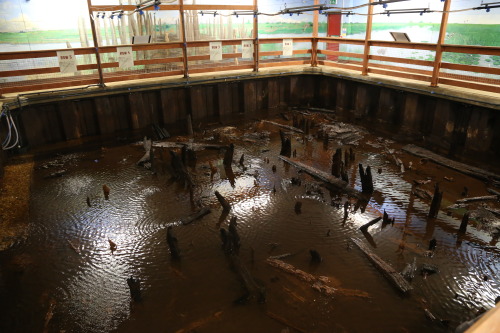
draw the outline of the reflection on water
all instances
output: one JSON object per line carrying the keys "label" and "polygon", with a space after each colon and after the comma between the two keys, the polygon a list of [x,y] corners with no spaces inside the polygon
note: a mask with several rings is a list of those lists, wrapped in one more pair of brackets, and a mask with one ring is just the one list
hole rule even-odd
{"label": "reflection on water", "polygon": [[[244,167],[233,163],[234,184],[219,161],[223,156],[213,150],[198,152],[197,166],[189,170],[195,181],[193,200],[184,184],[172,182],[168,168],[158,162],[154,172],[135,165],[143,154],[141,146],[123,146],[56,159],[68,173],[59,178],[43,178],[53,170],[41,168],[36,170],[31,202],[31,235],[26,243],[2,255],[3,294],[1,327],[8,331],[42,331],[50,301],[56,304],[48,328],[50,332],[137,332],[179,331],[228,332],[278,332],[291,324],[306,331],[327,332],[337,331],[354,332],[445,332],[446,327],[426,319],[423,309],[428,309],[438,318],[449,320],[452,328],[462,321],[471,318],[479,308],[491,308],[499,289],[499,247],[489,246],[489,236],[471,227],[459,243],[456,233],[460,221],[441,212],[436,220],[426,219],[429,203],[412,195],[412,178],[419,174],[402,174],[376,149],[367,145],[354,148],[357,156],[349,171],[350,185],[358,189],[362,188],[357,173],[357,162],[382,170],[381,174],[374,172],[374,193],[365,209],[358,208],[355,201],[339,194],[278,159],[279,145],[276,127],[259,125],[254,129],[274,131],[271,140],[256,144],[236,141],[235,159],[245,153]],[[236,216],[241,240],[240,259],[255,279],[267,286],[267,302],[262,304],[252,301],[245,305],[234,305],[233,301],[242,295],[241,284],[221,249],[218,227],[227,228],[231,216]],[[348,240],[352,237],[359,238],[399,272],[416,257],[418,267],[425,263],[438,266],[439,274],[421,276],[418,271],[412,282],[414,289],[410,297],[402,297]],[[329,276],[337,287],[361,290],[370,294],[369,300],[339,295],[332,299],[318,293],[299,280],[279,272],[265,263],[267,256],[290,253],[284,261],[316,276]],[[292,136],[292,143],[299,159],[322,170],[329,171],[335,144],[304,140],[299,136]],[[166,228],[172,224],[181,252],[181,261],[172,261],[166,241]],[[141,280],[143,302],[132,304],[126,280],[130,275]],[[212,213],[188,225],[177,223],[184,217],[204,206],[210,206]],[[394,225],[376,224],[363,233],[358,230],[360,226],[384,213],[395,219]],[[230,213],[224,214],[214,194],[217,189],[232,205]],[[316,249],[324,259],[320,265],[310,265],[309,249]],[[444,173],[458,179],[465,177],[446,170],[430,170],[436,180]],[[433,257],[428,257],[427,246],[431,238],[437,239],[438,246]],[[109,200],[105,200],[102,191],[104,183],[110,188]],[[345,200],[350,200],[347,219],[343,220]],[[217,166],[217,173],[211,176],[208,160]],[[294,211],[296,201],[302,202],[301,214]],[[470,179],[470,188],[484,186]],[[301,185],[292,184],[292,177],[300,179]],[[111,252],[109,240],[118,246]]]}

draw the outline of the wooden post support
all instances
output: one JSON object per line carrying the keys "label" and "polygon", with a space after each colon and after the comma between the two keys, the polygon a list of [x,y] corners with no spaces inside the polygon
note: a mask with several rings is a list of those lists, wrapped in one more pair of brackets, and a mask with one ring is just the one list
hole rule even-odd
{"label": "wooden post support", "polygon": [[89,10],[90,22],[93,40],[96,58],[98,72],[99,78],[99,82],[100,87],[105,87],[105,83],[102,70],[102,66],[100,56],[96,30],[94,21],[91,9],[91,0],[87,0],[88,10]]}
{"label": "wooden post support", "polygon": [[359,168],[360,178],[362,186],[362,192],[365,193],[373,193],[374,189],[373,188],[373,182],[371,170],[370,166],[367,166],[366,171],[365,170],[362,165],[363,164],[359,164]]}
{"label": "wooden post support", "polygon": [[[319,23],[319,11],[314,11],[313,14],[313,32],[311,41],[312,43],[311,48],[312,46],[311,59],[311,67],[317,67],[317,41],[319,26],[318,21]],[[319,5],[319,0],[314,0],[314,5]]]}
{"label": "wooden post support", "polygon": [[[368,9],[367,23],[365,39],[364,50],[362,69],[362,75],[368,75],[368,67],[370,48],[371,33],[372,29],[373,15],[373,10],[374,6],[369,4]],[[370,3],[374,2],[376,0],[370,0]]]}
{"label": "wooden post support", "polygon": [[253,0],[253,8],[254,12],[253,25],[253,31],[254,51],[254,71],[258,73],[259,67],[259,50],[258,29],[258,14],[257,16],[258,10],[258,0]]}
{"label": "wooden post support", "polygon": [[189,76],[188,63],[187,42],[185,29],[186,28],[184,14],[184,0],[179,0],[180,23],[182,42],[183,44],[182,49],[182,53],[184,72],[184,78],[188,78]]}
{"label": "wooden post support", "polygon": [[465,234],[469,220],[469,212],[466,212],[463,216],[459,230],[459,233]]}
{"label": "wooden post support", "polygon": [[448,20],[450,7],[451,5],[451,0],[445,0],[442,16],[439,35],[438,40],[436,46],[436,52],[435,56],[433,72],[431,80],[431,87],[436,87],[438,86],[440,67],[441,67],[442,53],[442,45],[444,42]]}
{"label": "wooden post support", "polygon": [[440,192],[438,183],[437,185],[436,183],[435,188],[435,189],[428,216],[429,218],[433,218],[437,217],[440,207],[442,199],[443,193],[444,192]]}

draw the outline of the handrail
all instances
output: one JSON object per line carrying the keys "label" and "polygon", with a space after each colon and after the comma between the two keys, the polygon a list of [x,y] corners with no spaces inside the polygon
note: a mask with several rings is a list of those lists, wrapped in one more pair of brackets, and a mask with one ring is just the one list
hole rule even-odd
{"label": "handrail", "polygon": [[[323,47],[321,43],[344,45],[353,45],[417,50],[436,51],[438,44],[428,43],[406,43],[390,41],[372,40],[332,37],[292,37],[288,38],[258,38],[258,45],[282,43],[284,39],[291,39],[295,43],[312,43],[305,49],[294,49],[293,55],[303,55],[308,57],[263,59],[260,67],[285,66],[300,64],[331,66],[362,72],[363,65],[367,65],[366,74],[373,73],[428,82],[432,75],[432,68],[436,65],[434,60],[409,59],[401,57],[359,53],[328,49]],[[146,72],[132,69],[126,71],[106,72],[104,80],[112,81],[173,75],[186,72],[187,61],[183,64],[184,60],[191,62],[201,61],[203,66],[194,65],[197,73],[236,69],[250,69],[249,63],[217,63],[209,62],[210,58],[208,50],[203,54],[192,54],[181,55],[183,48],[189,49],[208,47],[211,42],[219,41],[224,46],[238,46],[244,41],[254,41],[253,37],[222,40],[203,40],[180,42],[164,42],[149,44],[112,45],[99,47],[100,56],[117,52],[119,47],[129,46],[134,51],[166,51],[166,53],[155,53],[155,58],[134,60],[134,66],[152,66]],[[441,62],[437,83],[484,90],[500,93],[499,80],[495,75],[500,75],[500,68],[492,67]],[[29,75],[57,74],[60,68],[51,66],[29,69],[25,68],[0,71],[0,77],[27,77],[17,82],[0,83],[0,92],[16,92],[40,89],[45,79],[34,79]],[[0,61],[57,57],[57,51],[73,50],[76,55],[95,55],[95,48],[91,47],[28,51],[0,52]],[[500,56],[500,47],[441,44],[441,51],[448,53],[462,53]],[[95,73],[76,76],[63,76],[56,78],[56,82],[50,81],[46,87],[69,86],[84,82],[95,81]],[[104,58],[99,68],[95,56],[91,63],[77,64],[77,70],[94,70],[119,68],[119,63],[113,58]],[[255,53],[259,62],[261,57],[281,56],[282,51],[278,50],[261,51],[259,46]],[[243,57],[241,52],[223,53],[223,61]],[[410,66],[428,66],[429,70],[415,68]],[[182,63],[166,69],[167,64]],[[359,58],[360,62],[347,60],[350,58]],[[489,77],[476,76],[477,74],[494,75]],[[447,71],[462,71],[462,75]],[[169,54],[168,50],[179,50]]]}

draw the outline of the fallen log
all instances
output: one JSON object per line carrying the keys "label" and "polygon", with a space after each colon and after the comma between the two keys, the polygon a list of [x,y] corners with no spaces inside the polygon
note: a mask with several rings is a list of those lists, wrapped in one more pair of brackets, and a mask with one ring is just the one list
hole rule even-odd
{"label": "fallen log", "polygon": [[500,192],[497,191],[493,189],[489,188],[487,188],[487,191],[491,194],[495,195],[500,196]]}
{"label": "fallen log", "polygon": [[206,207],[204,207],[197,212],[182,219],[181,218],[181,222],[183,225],[187,225],[197,220],[210,213],[212,213],[211,212],[210,208]]}
{"label": "fallen log", "polygon": [[324,113],[335,114],[338,113],[334,110],[327,109],[323,108],[307,108],[308,111],[315,112]]}
{"label": "fallen log", "polygon": [[266,299],[266,291],[265,287],[255,280],[251,274],[241,261],[238,255],[233,253],[229,255],[229,259],[232,267],[239,277],[243,285],[244,289],[244,295],[238,299],[238,303],[247,301],[252,298],[256,298],[259,303],[265,303]]}
{"label": "fallen log", "polygon": [[219,150],[227,148],[227,145],[215,144],[207,143],[185,142],[154,142],[152,147],[163,148],[173,148],[173,149],[177,148],[181,149],[184,145],[185,146],[189,149],[196,151],[207,149]]}
{"label": "fallen log", "polygon": [[306,282],[310,284],[311,288],[327,296],[333,297],[336,293],[345,296],[352,296],[366,298],[370,298],[369,294],[363,291],[350,289],[340,288],[335,288],[333,287],[329,278],[325,276],[321,276],[317,277],[299,269],[278,259],[269,258],[265,260],[269,265],[282,271],[297,278],[302,281]]}
{"label": "fallen log", "polygon": [[500,179],[500,175],[490,172],[484,170],[473,166],[466,165],[466,164],[454,161],[412,144],[410,144],[403,147],[402,149],[407,152],[416,156],[429,159],[436,163],[460,172],[467,175],[483,180],[488,181],[492,179],[499,181]]}
{"label": "fallen log", "polygon": [[270,124],[286,129],[302,134],[304,134],[304,131],[295,127],[289,126],[290,125],[285,125],[271,121],[266,120],[262,120],[262,122]]}
{"label": "fallen log", "polygon": [[201,319],[193,322],[189,324],[189,325],[182,329],[177,330],[175,333],[187,333],[194,332],[201,327],[206,325],[216,320],[220,320],[220,318],[223,312],[219,311],[210,316]]}
{"label": "fallen log", "polygon": [[369,259],[384,275],[394,286],[398,288],[401,292],[406,293],[413,289],[411,285],[406,281],[400,273],[396,271],[388,264],[375,254],[358,239],[352,238],[351,239],[358,247]]}
{"label": "fallen log", "polygon": [[215,195],[223,208],[224,211],[229,211],[231,210],[231,206],[227,200],[217,191],[215,191]]}
{"label": "fallen log", "polygon": [[271,312],[267,311],[267,315],[271,318],[286,326],[291,328],[301,333],[308,333],[309,331],[302,329],[289,322],[289,321]]}
{"label": "fallen log", "polygon": [[467,203],[481,201],[498,201],[500,198],[500,196],[498,195],[493,195],[489,196],[473,197],[468,198],[460,199],[455,202],[460,204],[463,203]]}
{"label": "fallen log", "polygon": [[325,182],[337,188],[345,191],[349,195],[355,197],[359,199],[366,200],[366,198],[358,191],[348,185],[348,183],[329,174],[320,170],[316,169],[298,161],[293,160],[289,158],[283,156],[279,156],[279,158],[286,162],[307,173],[312,176]]}
{"label": "fallen log", "polygon": [[359,230],[366,231],[370,226],[375,224],[381,220],[382,220],[382,217],[378,217],[365,224],[360,227]]}

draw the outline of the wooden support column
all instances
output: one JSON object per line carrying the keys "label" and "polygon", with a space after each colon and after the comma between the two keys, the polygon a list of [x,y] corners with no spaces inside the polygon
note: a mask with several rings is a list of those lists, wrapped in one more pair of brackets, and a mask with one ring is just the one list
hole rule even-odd
{"label": "wooden support column", "polygon": [[189,76],[188,63],[187,44],[186,35],[186,31],[184,15],[184,0],[179,0],[180,23],[181,33],[183,46],[182,47],[184,74],[184,78],[188,78]]}
{"label": "wooden support column", "polygon": [[[313,14],[313,37],[311,40],[312,44],[311,45],[312,49],[311,54],[311,67],[317,67],[317,42],[319,26],[319,11],[314,11]],[[319,0],[314,0],[314,5],[319,5]]]}
{"label": "wooden support column", "polygon": [[[370,44],[372,28],[373,14],[373,10],[374,6],[369,4],[368,9],[367,23],[365,39],[364,52],[363,58],[362,73],[364,76],[368,75],[368,66],[370,50]],[[374,1],[375,0],[371,0],[368,2],[373,3]]]}
{"label": "wooden support column", "polygon": [[442,18],[439,35],[438,40],[436,46],[436,52],[435,56],[433,72],[431,82],[431,87],[436,87],[438,86],[440,67],[441,67],[442,53],[442,44],[444,44],[444,40],[446,33],[450,7],[451,5],[451,0],[445,0],[443,11]]}
{"label": "wooden support column", "polygon": [[253,30],[254,50],[254,71],[258,73],[259,67],[259,51],[258,30],[258,15],[255,14],[258,12],[258,0],[253,0],[253,8],[254,12],[253,25]]}
{"label": "wooden support column", "polygon": [[98,43],[96,30],[94,20],[91,9],[92,3],[91,5],[91,0],[87,0],[90,22],[95,51],[97,66],[99,78],[99,84],[101,87],[105,87],[105,84],[103,75],[101,62]]}

